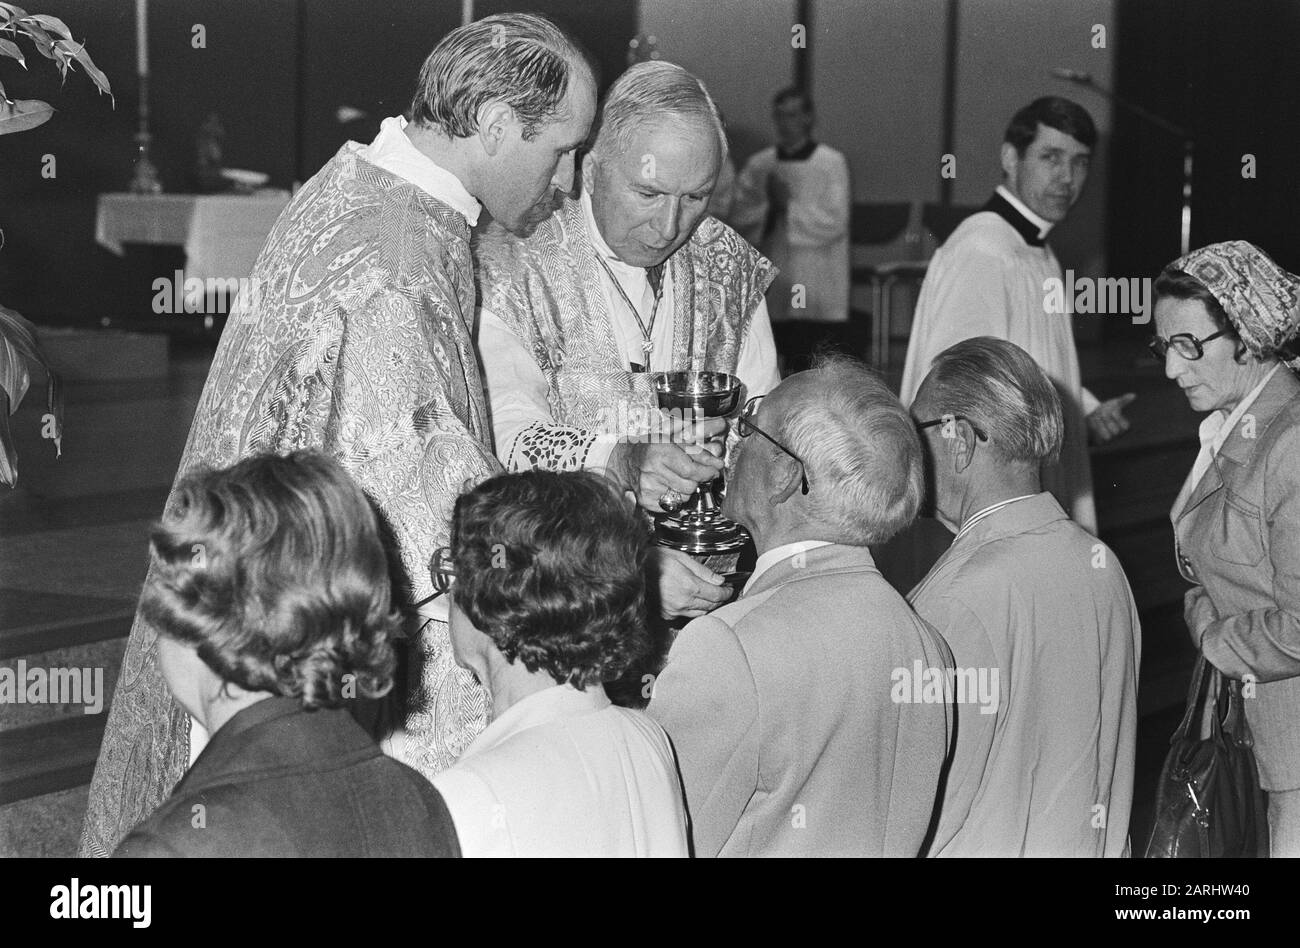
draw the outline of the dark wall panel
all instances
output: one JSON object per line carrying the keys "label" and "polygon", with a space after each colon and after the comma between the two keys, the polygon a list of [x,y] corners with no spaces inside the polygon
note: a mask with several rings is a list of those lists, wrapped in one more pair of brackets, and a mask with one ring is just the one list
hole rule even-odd
{"label": "dark wall panel", "polygon": [[[1293,0],[1253,0],[1249,5],[1225,0],[1118,0],[1116,92],[1190,130],[1196,142],[1191,247],[1239,237],[1259,244],[1289,270],[1300,272],[1300,243],[1295,236],[1300,214],[1300,191],[1295,178],[1295,160],[1300,139],[1294,118],[1300,111],[1300,71],[1294,67],[1300,42],[1300,5]],[[1109,226],[1111,271],[1120,275],[1153,277],[1179,254],[1182,148],[1178,139],[1117,108],[1113,141]],[[1243,177],[1243,156],[1255,158],[1255,178]],[[1131,332],[1112,320],[1117,332]]]}

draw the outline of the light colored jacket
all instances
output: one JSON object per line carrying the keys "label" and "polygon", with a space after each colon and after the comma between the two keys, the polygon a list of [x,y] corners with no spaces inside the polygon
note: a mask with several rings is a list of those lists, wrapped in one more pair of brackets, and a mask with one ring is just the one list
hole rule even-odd
{"label": "light colored jacket", "polygon": [[1126,855],[1134,777],[1140,638],[1138,615],[1126,577],[1112,551],[1069,519],[1053,495],[1044,492],[1008,505],[977,522],[953,544],[909,597],[920,616],[934,625],[952,648],[962,681],[997,684],[957,703],[957,740],[931,854],[941,856],[1020,856],[1093,857]]}
{"label": "light colored jacket", "polygon": [[899,672],[948,667],[952,656],[939,635],[914,614],[877,571],[868,549],[832,544],[787,558],[763,573],[740,599],[688,624],[676,638],[647,710],[667,729],[678,756],[698,856],[916,856],[924,844],[951,741],[951,708],[941,695],[934,703],[894,701]]}
{"label": "light colored jacket", "polygon": [[1267,383],[1240,423],[1231,432],[1181,510],[1172,512],[1179,568],[1185,579],[1203,585],[1216,614],[1210,622],[1192,607],[1200,597],[1194,588],[1187,595],[1187,622],[1209,661],[1231,678],[1255,677],[1254,696],[1245,701],[1263,788],[1278,792],[1300,788],[1300,379],[1284,367]]}

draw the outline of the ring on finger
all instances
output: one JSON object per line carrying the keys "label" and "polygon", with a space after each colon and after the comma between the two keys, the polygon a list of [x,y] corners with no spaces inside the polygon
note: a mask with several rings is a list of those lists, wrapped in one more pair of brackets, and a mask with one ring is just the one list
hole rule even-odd
{"label": "ring on finger", "polygon": [[659,505],[665,512],[674,513],[681,508],[689,496],[674,489],[669,489],[659,496]]}

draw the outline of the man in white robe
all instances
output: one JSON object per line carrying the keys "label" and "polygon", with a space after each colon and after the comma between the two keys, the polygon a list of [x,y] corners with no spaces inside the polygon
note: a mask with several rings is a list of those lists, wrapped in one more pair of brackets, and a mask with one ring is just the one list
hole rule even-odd
{"label": "man in white robe", "polygon": [[778,93],[773,100],[773,119],[777,129],[777,142],[751,156],[737,179],[731,220],[742,233],[776,264],[780,271],[770,294],[771,313],[779,345],[791,371],[802,370],[813,347],[824,338],[844,343],[849,300],[849,224],[852,199],[848,166],[843,153],[813,139],[814,107],[806,92],[791,87]]}
{"label": "man in white robe", "polygon": [[[764,293],[773,276],[773,266],[727,226],[705,214],[726,146],[714,105],[700,82],[680,67],[664,62],[637,63],[615,82],[604,102],[596,142],[584,162],[581,191],[525,239],[492,227],[476,235],[475,252],[480,308],[478,335],[497,453],[507,471],[594,469],[635,492],[643,509],[658,513],[675,492],[683,498],[721,469],[721,461],[698,445],[644,437],[658,408],[649,383],[653,372],[693,369],[731,373],[742,381],[747,398],[767,393],[780,381]],[[686,556],[659,548],[661,609],[668,615],[696,617],[730,597],[721,577]],[[702,434],[721,434],[726,423],[713,418]]]}
{"label": "man in white robe", "polygon": [[1082,193],[1097,132],[1085,109],[1060,97],[1043,97],[1019,111],[1008,126],[1001,154],[1004,182],[981,211],[966,219],[934,255],[917,303],[900,392],[903,403],[910,404],[934,357],[957,341],[985,334],[1013,342],[1028,352],[1058,388],[1065,414],[1065,438],[1059,463],[1043,470],[1044,483],[1078,524],[1095,534],[1097,527],[1087,446],[1089,432],[1100,443],[1111,439],[1129,428],[1121,410],[1136,397],[1130,393],[1103,403],[1082,386],[1070,316],[1047,305],[1048,280],[1063,280],[1061,266],[1045,239],[1052,227],[1064,220]]}

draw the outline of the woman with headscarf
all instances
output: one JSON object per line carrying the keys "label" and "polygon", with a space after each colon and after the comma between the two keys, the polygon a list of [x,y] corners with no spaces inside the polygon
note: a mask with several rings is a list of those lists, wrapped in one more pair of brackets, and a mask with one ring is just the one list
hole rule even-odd
{"label": "woman with headscarf", "polygon": [[1154,353],[1164,361],[1166,376],[1177,382],[1194,410],[1209,413],[1200,426],[1201,450],[1171,512],[1181,575],[1197,585],[1186,593],[1185,618],[1193,639],[1210,663],[1230,679],[1243,680],[1247,719],[1253,733],[1261,784],[1268,794],[1268,817],[1272,855],[1300,856],[1300,376],[1300,277],[1285,271],[1257,247],[1243,240],[1202,247],[1166,266],[1156,282]]}

